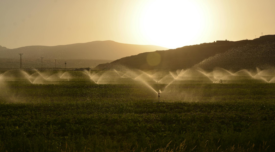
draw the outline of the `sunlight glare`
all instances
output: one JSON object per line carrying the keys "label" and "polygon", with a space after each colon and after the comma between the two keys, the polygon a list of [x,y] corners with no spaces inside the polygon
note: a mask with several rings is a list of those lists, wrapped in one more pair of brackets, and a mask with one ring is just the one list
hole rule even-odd
{"label": "sunlight glare", "polygon": [[191,43],[198,38],[201,33],[203,29],[203,14],[199,8],[199,5],[193,1],[189,0],[151,0],[146,6],[143,11],[141,18],[140,24],[141,31],[146,40],[152,44],[166,47],[170,48],[174,48],[183,46]]}

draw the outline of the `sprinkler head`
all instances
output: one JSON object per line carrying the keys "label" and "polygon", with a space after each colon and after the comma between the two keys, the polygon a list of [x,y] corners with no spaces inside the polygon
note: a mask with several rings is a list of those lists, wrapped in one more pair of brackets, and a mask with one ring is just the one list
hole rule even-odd
{"label": "sprinkler head", "polygon": [[158,94],[158,99],[160,97],[161,91],[159,89]]}
{"label": "sprinkler head", "polygon": [[158,94],[158,101],[160,101],[160,97],[161,91],[159,90],[157,94]]}

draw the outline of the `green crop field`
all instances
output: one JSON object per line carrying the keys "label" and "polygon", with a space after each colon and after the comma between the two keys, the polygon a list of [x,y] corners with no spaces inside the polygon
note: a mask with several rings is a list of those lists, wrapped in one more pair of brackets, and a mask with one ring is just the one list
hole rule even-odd
{"label": "green crop field", "polygon": [[[143,77],[138,73],[131,79],[117,70],[117,75],[109,71],[32,71],[14,70],[12,71],[0,71],[0,151],[8,152],[29,151],[61,151],[65,152],[74,151],[80,152],[85,151],[133,151],[137,152],[142,151],[157,151],[161,152],[194,151],[245,151],[250,152],[257,151],[268,151],[273,152],[275,148],[275,84],[259,82],[263,77],[255,76],[255,81],[242,75],[239,81],[229,82],[229,77],[223,77],[224,83],[210,83],[203,78],[183,81],[183,77],[174,81],[165,76],[170,83],[165,84],[163,79],[154,83],[153,77]],[[156,94],[161,91],[159,100]],[[132,73],[127,75],[135,75]]]}

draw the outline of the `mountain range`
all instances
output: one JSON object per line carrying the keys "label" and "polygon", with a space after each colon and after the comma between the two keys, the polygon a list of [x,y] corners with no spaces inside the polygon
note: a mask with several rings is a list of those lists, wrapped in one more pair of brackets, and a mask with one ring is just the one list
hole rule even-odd
{"label": "mountain range", "polygon": [[64,67],[64,62],[70,60],[70,64],[68,64],[68,67],[75,68],[92,67],[97,66],[93,63],[104,63],[121,58],[127,56],[138,54],[144,52],[167,49],[162,47],[150,45],[143,45],[125,44],[112,41],[93,41],[95,42],[82,43],[65,45],[53,46],[28,46],[12,49],[10,49],[0,46],[0,63],[4,62],[5,64],[0,65],[0,68],[7,67],[16,68],[19,64],[19,54],[22,53],[23,55],[23,67],[41,67],[40,62],[40,58],[43,57],[44,62],[48,61],[48,64],[44,63],[44,67],[53,67],[56,59],[61,62],[62,60],[62,66],[59,67]]}
{"label": "mountain range", "polygon": [[100,60],[98,59],[107,60],[115,60],[127,56],[138,54],[144,52],[148,52],[157,50],[162,49],[167,49],[162,47],[149,45],[143,45],[125,44],[112,41],[93,41],[95,42],[82,43],[65,45],[53,46],[28,46],[12,49],[8,49],[0,46],[0,58],[18,58],[20,53],[24,54],[23,56],[27,58],[40,58],[40,57],[56,59],[91,59]]}
{"label": "mountain range", "polygon": [[[89,67],[101,70],[122,66],[130,68],[145,70],[170,70],[185,69],[195,67],[201,68],[207,70],[211,70],[217,67],[232,70],[250,69],[270,67],[275,67],[275,35],[267,35],[251,40],[246,40],[234,41],[220,40],[209,43],[205,43],[181,47],[180,48],[167,50],[166,48],[149,45],[138,45],[118,43],[113,41],[99,41],[84,43],[55,46],[28,46],[14,49],[10,49],[0,46],[0,68],[19,68],[19,53],[23,53],[23,68],[33,68],[40,67],[51,68],[56,66],[63,69],[65,67],[64,63],[67,62],[67,68],[85,68]],[[40,57],[41,59],[43,56],[43,66]],[[57,59],[57,63],[55,63],[55,59]]]}
{"label": "mountain range", "polygon": [[275,35],[267,35],[259,37],[253,40],[229,41],[225,40],[219,41],[215,41],[211,43],[204,43],[196,45],[186,46],[180,48],[174,49],[151,52],[136,54],[138,55],[125,57],[114,61],[110,63],[101,64],[96,67],[96,69],[106,69],[115,67],[120,66],[125,66],[129,68],[132,68],[144,70],[170,70],[185,69],[189,68],[196,67],[202,68],[206,70],[210,70],[217,67],[224,68],[232,70],[249,69],[253,69],[263,67],[271,66],[275,66]]}

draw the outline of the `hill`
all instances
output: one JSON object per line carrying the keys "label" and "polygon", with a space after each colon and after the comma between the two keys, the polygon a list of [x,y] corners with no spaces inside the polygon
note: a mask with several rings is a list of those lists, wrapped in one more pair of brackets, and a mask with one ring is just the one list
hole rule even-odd
{"label": "hill", "polygon": [[144,52],[148,52],[160,49],[164,49],[166,48],[156,46],[148,45],[143,45],[125,44],[112,41],[96,41],[92,42],[84,43],[65,45],[55,46],[30,46],[22,47],[14,49],[0,49],[0,58],[19,58],[19,53],[23,53],[25,58],[39,58],[41,57],[55,59],[96,59],[113,60],[132,55]]}
{"label": "hill", "polygon": [[143,52],[147,52],[154,51],[160,49],[164,49],[166,48],[156,46],[148,45],[138,45],[118,43],[113,41],[96,41],[92,42],[66,45],[52,46],[29,46],[12,49],[5,48],[0,46],[0,61],[1,65],[0,68],[19,68],[19,53],[23,53],[23,67],[41,67],[40,58],[42,57],[45,62],[44,67],[54,67],[55,59],[60,62],[59,67],[64,67],[64,63],[65,61],[69,62],[68,67],[73,68],[93,67],[97,64],[104,63],[127,56],[138,54]]}
{"label": "hill", "polygon": [[0,51],[6,50],[8,49],[2,46],[0,46]]}
{"label": "hill", "polygon": [[[131,68],[146,70],[169,70],[184,69],[194,67],[201,67],[205,69],[212,69],[216,67],[221,67],[238,70],[244,68],[252,68],[269,65],[274,67],[275,63],[272,59],[273,56],[273,59],[275,54],[274,45],[275,39],[275,35],[267,35],[253,40],[229,41],[216,41],[212,43],[205,43],[197,45],[187,46],[171,50],[151,52],[143,53],[133,56],[129,57],[125,57],[107,64],[102,64],[97,66],[96,69],[104,69],[113,67],[118,65],[122,65]],[[258,50],[262,52],[256,51]]]}
{"label": "hill", "polygon": [[216,68],[214,67],[219,67],[232,70],[249,69],[255,69],[256,67],[263,68],[267,68],[271,66],[275,66],[275,39],[272,41],[268,41],[260,43],[249,43],[245,45],[228,50],[226,52],[218,54],[204,60],[196,65],[197,66],[204,69],[208,69],[210,70]]}

